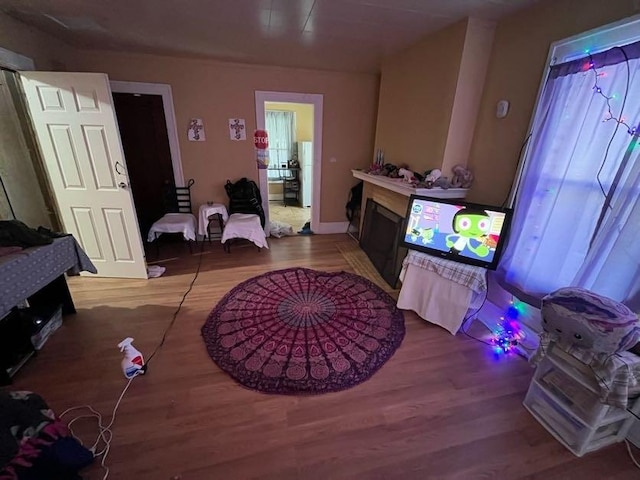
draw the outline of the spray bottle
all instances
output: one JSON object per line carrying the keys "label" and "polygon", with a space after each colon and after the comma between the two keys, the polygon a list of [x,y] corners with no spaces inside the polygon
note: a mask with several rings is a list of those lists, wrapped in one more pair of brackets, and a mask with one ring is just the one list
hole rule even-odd
{"label": "spray bottle", "polygon": [[137,375],[146,373],[146,366],[142,355],[132,344],[133,338],[128,337],[118,344],[121,352],[124,352],[124,357],[121,364],[125,377],[129,379]]}

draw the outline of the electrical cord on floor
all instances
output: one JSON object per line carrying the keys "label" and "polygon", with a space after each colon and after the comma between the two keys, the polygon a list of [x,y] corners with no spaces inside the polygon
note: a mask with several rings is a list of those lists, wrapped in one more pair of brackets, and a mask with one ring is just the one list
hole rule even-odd
{"label": "electrical cord on floor", "polygon": [[174,313],[170,322],[165,329],[161,340],[149,357],[147,359],[143,368],[146,373],[147,366],[151,360],[158,352],[165,342],[169,332],[172,328],[182,307],[182,306],[190,292],[191,292],[200,272],[202,261],[204,247],[205,243],[203,239],[200,251],[200,256],[195,274],[188,288],[185,292],[175,312]]}
{"label": "electrical cord on floor", "polygon": [[630,442],[626,439],[623,441],[625,442],[628,454],[635,466],[640,469],[640,464],[635,458],[633,454],[630,446]]}
{"label": "electrical cord on floor", "polygon": [[469,320],[478,314],[484,306],[488,298],[488,286],[489,284],[487,280],[487,287],[484,298],[479,308],[476,309],[473,313],[469,314],[464,318],[461,326],[461,330],[463,334],[472,339],[482,343],[489,346],[493,347],[492,344],[482,339],[473,336],[469,334],[466,327]]}
{"label": "electrical cord on floor", "polygon": [[[464,318],[460,329],[464,335],[472,339],[494,348],[494,344],[480,338],[478,338],[468,333],[467,324],[469,320],[473,317],[478,314],[485,304],[488,298],[488,281],[487,284],[487,291],[483,300],[479,308],[472,313],[468,315]],[[522,342],[518,342],[518,347],[525,351],[529,356],[536,348],[534,347],[526,347]]]}
{"label": "electrical cord on floor", "polygon": [[[147,366],[150,361],[164,344],[168,334],[175,322],[184,302],[191,291],[200,273],[205,242],[203,240],[200,251],[200,256],[195,274],[175,311],[169,324],[165,329],[161,340],[147,360],[143,367],[132,377],[128,381],[121,393],[115,405],[108,425],[103,425],[103,418],[101,414],[89,405],[84,405],[70,408],[64,411],[60,416],[61,420],[66,415],[73,411],[82,410],[88,410],[90,413],[79,415],[70,420],[67,425],[71,434],[82,444],[82,441],[73,434],[72,426],[76,421],[85,418],[96,418],[99,430],[95,441],[89,449],[93,454],[94,458],[101,457],[101,465],[105,472],[102,480],[107,480],[109,473],[109,469],[106,465],[106,459],[110,451],[113,434],[111,428],[115,421],[117,411],[123,398],[134,378],[146,372]],[[98,447],[102,445],[102,449],[98,451]]]}
{"label": "electrical cord on floor", "polygon": [[[107,480],[110,471],[105,462],[111,447],[111,441],[113,437],[113,433],[111,429],[115,421],[117,410],[124,396],[136,375],[131,377],[122,391],[114,407],[111,415],[111,419],[107,426],[103,425],[103,418],[101,414],[89,405],[84,405],[70,408],[64,411],[60,416],[61,419],[70,412],[84,409],[89,410],[89,414],[80,415],[69,421],[67,425],[72,436],[82,444],[82,442],[74,433],[72,427],[73,423],[80,419],[87,418],[96,418],[99,430],[95,442],[89,449],[95,457],[93,458],[102,457],[101,465],[105,472],[102,480]],[[103,450],[97,451],[101,443],[103,444]]]}

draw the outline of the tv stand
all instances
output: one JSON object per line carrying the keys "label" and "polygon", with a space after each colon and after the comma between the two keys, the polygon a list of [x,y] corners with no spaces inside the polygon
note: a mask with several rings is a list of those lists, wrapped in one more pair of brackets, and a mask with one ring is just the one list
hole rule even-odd
{"label": "tv stand", "polygon": [[403,262],[400,278],[402,285],[397,304],[398,308],[415,311],[421,318],[444,328],[455,336],[469,312],[480,308],[487,293],[486,268],[472,266],[410,250]]}

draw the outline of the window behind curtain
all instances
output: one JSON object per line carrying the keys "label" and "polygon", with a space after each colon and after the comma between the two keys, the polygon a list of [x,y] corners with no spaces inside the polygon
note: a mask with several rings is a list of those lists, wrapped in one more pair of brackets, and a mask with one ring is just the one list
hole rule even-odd
{"label": "window behind curtain", "polygon": [[279,179],[283,173],[276,170],[283,165],[287,165],[293,154],[295,141],[295,116],[294,112],[282,111],[266,111],[266,129],[268,133],[269,147],[269,166],[268,179]]}
{"label": "window behind curtain", "polygon": [[[640,96],[633,93],[640,90],[640,43],[624,47],[628,62],[619,48],[552,68],[533,127],[532,143],[518,194],[511,237],[499,270],[505,284],[520,298],[538,299],[557,288],[573,285],[587,288],[620,301],[639,300],[640,249],[627,240],[636,236],[640,230],[639,174],[638,167],[640,148],[636,147],[637,136],[629,135],[628,127],[610,119],[607,99],[598,92],[597,87],[608,97],[613,116],[623,118],[628,125],[637,126],[640,121]],[[599,76],[589,66],[592,60]]]}

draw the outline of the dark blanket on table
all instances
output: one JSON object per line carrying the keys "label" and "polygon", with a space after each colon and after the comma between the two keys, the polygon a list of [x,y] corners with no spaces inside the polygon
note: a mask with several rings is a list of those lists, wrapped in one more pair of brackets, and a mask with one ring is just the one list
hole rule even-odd
{"label": "dark blanket on table", "polygon": [[29,227],[22,222],[15,220],[8,220],[6,221],[0,221],[0,246],[6,247],[9,246],[17,246],[25,248],[35,246],[46,245],[52,243],[52,238],[41,233]]}
{"label": "dark blanket on table", "polygon": [[59,420],[41,397],[31,392],[11,392],[1,391],[0,396],[0,480],[75,480],[81,478],[77,474],[78,470],[91,463],[94,455],[70,435],[68,428]]}

